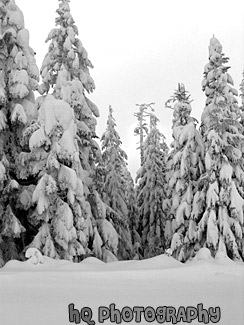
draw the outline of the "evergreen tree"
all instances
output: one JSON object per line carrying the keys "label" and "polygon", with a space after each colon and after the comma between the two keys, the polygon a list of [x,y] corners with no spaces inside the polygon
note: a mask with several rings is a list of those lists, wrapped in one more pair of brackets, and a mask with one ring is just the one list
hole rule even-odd
{"label": "evergreen tree", "polygon": [[[32,173],[38,172],[38,183],[33,193],[32,200],[36,207],[31,219],[38,231],[31,244],[41,250],[43,254],[56,258],[79,260],[86,255],[94,254],[103,260],[102,245],[108,242],[112,245],[114,252],[117,252],[116,236],[108,239],[108,235],[114,234],[112,224],[105,221],[106,216],[104,205],[97,192],[93,188],[93,181],[96,157],[99,148],[94,139],[96,122],[95,117],[99,116],[98,108],[86,97],[86,93],[94,90],[94,83],[89,74],[89,69],[92,65],[81,42],[77,37],[78,31],[71,14],[68,0],[59,0],[58,16],[56,20],[57,27],[50,32],[46,41],[50,41],[49,49],[42,64],[41,73],[43,82],[39,88],[39,92],[43,95],[36,100],[39,111],[38,121],[27,129],[25,133],[25,141],[29,141],[34,163]],[[42,164],[42,171],[38,170]]]}
{"label": "evergreen tree", "polygon": [[109,108],[109,114],[107,122],[107,127],[101,138],[102,155],[103,161],[106,171],[104,186],[103,191],[103,197],[104,201],[116,211],[119,211],[122,215],[126,216],[128,212],[125,201],[124,181],[122,177],[123,166],[126,165],[127,156],[125,152],[121,147],[122,142],[118,133],[115,129],[116,125],[115,121],[113,117],[113,111],[111,105]]}
{"label": "evergreen tree", "polygon": [[80,157],[83,169],[88,173],[87,176],[93,176],[95,158],[99,151],[99,147],[94,140],[96,137],[95,129],[96,123],[96,117],[99,117],[99,111],[95,104],[90,101],[86,95],[95,89],[95,84],[89,73],[89,68],[94,68],[91,62],[88,58],[88,54],[82,43],[78,37],[78,29],[70,12],[69,0],[59,0],[59,7],[57,10],[58,16],[56,19],[56,28],[52,29],[47,37],[46,42],[50,42],[48,52],[45,56],[41,69],[42,83],[39,88],[41,94],[48,93],[51,87],[53,88],[53,96],[58,99],[63,99],[73,108],[75,115],[75,120],[77,127],[77,135]]}
{"label": "evergreen tree", "polygon": [[126,259],[131,258],[132,254],[131,236],[128,225],[128,210],[126,200],[126,187],[123,175],[123,169],[126,165],[127,155],[121,147],[122,142],[121,141],[118,133],[115,129],[116,125],[113,115],[112,107],[110,105],[109,110],[109,114],[107,122],[107,128],[101,137],[102,149],[102,157],[105,170],[104,185],[102,191],[102,199],[116,213],[112,218],[116,230],[120,237],[118,254],[119,258]]}
{"label": "evergreen tree", "polygon": [[30,150],[22,141],[22,136],[25,129],[36,117],[37,113],[34,105],[35,101],[33,91],[38,88],[39,72],[35,61],[33,49],[29,45],[29,33],[24,24],[24,18],[23,14],[14,1],[5,0],[0,2],[0,265],[12,258],[20,258],[20,254],[25,242],[25,236],[24,232],[28,229],[28,225],[25,211],[21,199],[22,193],[27,190],[31,190],[31,185],[35,180],[26,176],[26,166],[19,166],[19,157]]}
{"label": "evergreen tree", "polygon": [[194,198],[189,229],[189,238],[201,247],[205,246],[209,248],[214,256],[221,251],[221,255],[227,253],[230,258],[235,259],[243,259],[243,247],[241,243],[243,240],[243,229],[244,183],[244,173],[242,161],[242,150],[243,136],[241,133],[242,127],[239,121],[241,113],[236,98],[238,94],[235,88],[233,88],[233,81],[228,72],[229,67],[225,65],[228,61],[222,52],[222,44],[214,37],[210,40],[209,51],[209,62],[204,69],[204,77],[202,86],[207,98],[205,107],[202,116],[202,120],[201,131],[205,147],[205,160],[206,172],[201,175],[197,191]]}
{"label": "evergreen tree", "polygon": [[142,248],[144,252],[144,257],[147,258],[163,253],[165,246],[164,234],[165,220],[165,215],[163,209],[163,201],[165,197],[165,162],[168,149],[163,136],[159,131],[157,127],[158,118],[152,113],[150,115],[150,131],[145,141],[144,153],[143,158],[143,163],[137,174],[138,185],[137,190],[137,202],[139,210],[139,227],[138,231],[141,236],[142,244]]}
{"label": "evergreen tree", "polygon": [[[171,245],[173,256],[184,262],[192,253],[192,248],[189,239],[189,223],[193,202],[194,193],[196,193],[198,180],[204,169],[204,146],[200,135],[196,128],[196,120],[190,116],[191,112],[190,96],[185,89],[184,84],[178,84],[178,88],[170,100],[166,102],[166,106],[173,109],[173,141],[171,145],[172,151],[168,160],[167,181],[168,186],[167,189],[168,220],[165,234],[168,240],[172,240]],[[171,107],[171,103],[175,104]]]}
{"label": "evergreen tree", "polygon": [[[84,256],[86,253],[88,238],[92,233],[91,216],[91,212],[88,204],[85,199],[85,191],[83,179],[83,170],[80,163],[78,146],[76,138],[76,128],[73,109],[69,104],[62,100],[57,99],[51,95],[47,95],[40,107],[39,112],[38,121],[27,129],[24,136],[29,139],[29,145],[32,153],[38,162],[38,157],[42,157],[44,164],[41,171],[38,172],[39,181],[33,192],[32,202],[36,204],[36,208],[31,217],[32,221],[39,229],[31,245],[35,246],[45,255],[55,258],[73,259],[73,257]],[[40,168],[37,163],[36,169]]]}

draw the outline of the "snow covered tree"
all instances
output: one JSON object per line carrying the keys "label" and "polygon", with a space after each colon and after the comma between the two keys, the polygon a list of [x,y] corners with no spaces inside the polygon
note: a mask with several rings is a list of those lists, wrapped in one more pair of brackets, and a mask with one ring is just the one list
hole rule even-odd
{"label": "snow covered tree", "polygon": [[35,164],[32,172],[38,171],[38,175],[39,181],[33,192],[32,199],[32,203],[36,203],[36,208],[34,212],[31,216],[31,222],[40,229],[32,241],[31,245],[37,248],[45,255],[55,258],[59,258],[72,259],[76,257],[84,256],[87,252],[88,238],[93,235],[91,219],[91,211],[88,203],[85,199],[85,189],[83,181],[83,171],[79,157],[79,150],[76,137],[76,127],[73,108],[63,100],[57,99],[51,95],[46,95],[39,109],[39,114],[37,122],[28,127],[24,133],[24,137],[29,139],[29,145],[32,154],[35,158]]}
{"label": "snow covered tree", "polygon": [[[26,177],[25,172],[26,166],[20,167],[18,163],[19,156],[23,153],[29,152],[29,148],[22,141],[22,135],[25,128],[36,118],[37,112],[34,103],[35,101],[33,92],[38,88],[39,75],[39,71],[36,65],[33,49],[29,45],[29,32],[25,27],[23,14],[13,0],[2,0],[0,3],[0,265],[10,259],[20,257],[20,252],[23,248],[24,242],[24,238],[23,234],[28,226],[26,216],[23,205],[20,199],[22,193],[36,180]],[[18,240],[22,236],[22,240]]]}
{"label": "snow covered tree", "polygon": [[[174,257],[184,262],[191,254],[191,244],[189,238],[189,222],[193,204],[193,197],[196,192],[199,177],[204,171],[204,146],[200,135],[196,128],[196,120],[190,116],[192,110],[191,105],[190,97],[183,84],[178,84],[178,88],[175,92],[171,99],[166,102],[166,107],[173,108],[173,141],[171,145],[172,149],[167,162],[167,199],[164,203],[167,201],[167,226],[165,232],[166,239],[171,242],[171,247]],[[173,102],[174,106],[170,106]]]}
{"label": "snow covered tree", "polygon": [[164,137],[157,128],[157,124],[158,120],[154,113],[150,113],[150,130],[145,142],[144,146],[143,163],[137,174],[136,180],[138,181],[137,192],[137,202],[139,210],[139,226],[138,231],[141,236],[142,244],[142,248],[144,252],[144,257],[147,258],[163,253],[165,247],[164,230],[166,218],[163,208],[163,201],[165,197],[165,163],[168,149]]}
{"label": "snow covered tree", "polygon": [[[62,258],[74,260],[79,260],[86,255],[94,254],[103,259],[102,252],[103,239],[111,244],[115,253],[117,252],[117,246],[115,232],[112,225],[105,220],[104,207],[95,189],[93,193],[93,181],[96,157],[99,147],[94,140],[96,136],[95,132],[96,118],[99,114],[97,107],[85,96],[95,88],[94,83],[89,74],[89,69],[92,65],[81,42],[77,37],[78,30],[71,15],[68,0],[59,0],[58,16],[56,22],[57,27],[50,32],[46,41],[50,41],[49,49],[44,59],[41,70],[42,82],[38,90],[42,96],[37,99],[37,107],[39,111],[38,120],[27,129],[24,135],[24,140],[29,143],[33,162],[30,173],[38,175],[38,183],[32,194],[32,201],[35,205],[35,210],[31,217],[31,222],[38,230],[31,244],[37,248],[45,255],[55,258]],[[92,208],[91,203],[97,206]]]}
{"label": "snow covered tree", "polygon": [[115,228],[120,237],[118,254],[120,258],[125,259],[130,258],[132,253],[131,238],[128,223],[128,210],[126,202],[126,190],[125,181],[123,177],[123,169],[126,165],[127,155],[121,147],[122,142],[121,141],[118,133],[115,128],[116,126],[115,120],[113,117],[113,111],[111,105],[109,108],[109,114],[107,122],[107,127],[101,138],[102,154],[102,158],[105,169],[104,185],[102,191],[102,200],[117,213],[112,218]]}
{"label": "snow covered tree", "polygon": [[214,256],[220,251],[227,253],[230,258],[239,260],[244,258],[242,241],[243,240],[244,173],[242,159],[243,137],[242,132],[242,126],[240,123],[240,111],[236,97],[238,94],[235,88],[233,88],[233,81],[228,72],[229,67],[225,65],[228,61],[222,52],[222,44],[214,37],[210,40],[209,51],[209,61],[204,70],[204,77],[202,86],[207,98],[206,103],[201,120],[202,120],[201,131],[205,147],[205,163],[206,171],[201,175],[198,186],[198,190],[195,195],[189,228],[189,238],[201,247],[205,246],[209,248]]}
{"label": "snow covered tree", "polygon": [[93,176],[94,170],[94,162],[99,149],[98,145],[94,140],[96,137],[95,129],[96,123],[96,117],[99,117],[99,111],[95,104],[91,102],[86,95],[95,89],[95,84],[89,73],[89,68],[94,68],[91,62],[88,58],[88,54],[82,43],[78,37],[78,29],[70,12],[69,0],[59,0],[59,7],[57,10],[58,16],[56,19],[56,28],[52,29],[47,37],[46,42],[50,42],[48,52],[45,56],[41,69],[42,83],[39,88],[41,94],[48,93],[51,87],[53,88],[53,96],[58,99],[62,99],[68,103],[73,109],[75,114],[75,120],[77,127],[77,134],[80,158],[83,168],[89,176]]}
{"label": "snow covered tree", "polygon": [[102,156],[104,164],[106,171],[105,179],[103,191],[103,198],[108,205],[112,207],[115,211],[119,211],[122,215],[127,216],[127,210],[125,202],[124,181],[122,177],[123,166],[126,165],[127,156],[125,152],[121,147],[122,142],[118,133],[115,128],[116,126],[115,120],[113,117],[113,111],[111,105],[109,108],[109,114],[107,122],[107,127],[101,138]]}

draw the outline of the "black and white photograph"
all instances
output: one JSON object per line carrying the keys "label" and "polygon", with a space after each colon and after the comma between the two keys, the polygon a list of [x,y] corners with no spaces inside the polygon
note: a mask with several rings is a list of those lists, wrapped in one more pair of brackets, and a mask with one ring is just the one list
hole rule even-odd
{"label": "black and white photograph", "polygon": [[7,325],[132,324],[193,324],[244,325],[244,1],[197,0],[0,0],[0,325]]}

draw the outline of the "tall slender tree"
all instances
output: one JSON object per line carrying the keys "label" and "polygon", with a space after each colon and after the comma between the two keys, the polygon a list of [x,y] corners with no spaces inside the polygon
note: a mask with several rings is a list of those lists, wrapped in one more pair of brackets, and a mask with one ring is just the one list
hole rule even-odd
{"label": "tall slender tree", "polygon": [[163,201],[165,197],[165,162],[168,149],[163,134],[161,134],[157,127],[158,120],[154,113],[150,113],[150,130],[145,142],[143,158],[143,163],[137,174],[138,187],[137,188],[137,202],[139,210],[139,227],[138,231],[142,238],[142,246],[144,257],[147,258],[163,253],[165,247],[164,230],[166,218],[163,208]]}
{"label": "tall slender tree", "polygon": [[235,88],[233,88],[233,81],[228,72],[229,67],[225,65],[228,61],[222,52],[222,44],[214,37],[210,40],[209,51],[209,61],[204,70],[204,77],[202,86],[207,98],[205,107],[202,116],[201,131],[205,147],[205,161],[206,171],[201,176],[196,194],[194,198],[193,209],[191,215],[189,234],[190,239],[199,244],[199,247],[206,246],[209,248],[214,256],[220,251],[227,253],[230,258],[239,260],[243,258],[243,247],[241,243],[243,239],[243,230],[244,182],[244,173],[242,161],[242,147],[243,142],[242,127],[240,123],[240,111],[236,97],[238,94]]}
{"label": "tall slender tree", "polygon": [[111,105],[109,108],[109,113],[107,123],[107,128],[101,137],[102,151],[102,157],[105,168],[104,186],[102,190],[102,199],[116,214],[111,213],[111,219],[120,237],[118,254],[120,258],[127,259],[132,257],[132,250],[131,235],[129,230],[128,217],[128,211],[126,199],[126,186],[123,172],[126,165],[127,156],[125,152],[121,147],[122,142],[118,133],[115,128],[116,126],[115,120],[113,116],[113,111]]}
{"label": "tall slender tree", "polygon": [[[173,256],[182,261],[186,260],[192,253],[191,244],[189,238],[189,223],[193,202],[193,198],[196,191],[199,178],[204,171],[204,146],[200,135],[196,128],[196,119],[190,116],[192,110],[191,105],[190,97],[183,84],[178,84],[178,88],[170,99],[165,105],[173,109],[173,138],[171,157],[168,161],[167,181],[168,187],[168,217],[166,234],[171,242],[171,248],[173,252]],[[175,103],[172,108],[171,103]]]}
{"label": "tall slender tree", "polygon": [[[23,14],[14,1],[5,0],[0,2],[0,265],[8,260],[14,258],[19,258],[24,245],[24,234],[28,226],[25,212],[23,213],[24,208],[20,198],[22,193],[28,187],[29,189],[36,179],[28,178],[25,166],[19,166],[19,159],[22,153],[30,152],[28,148],[22,141],[23,132],[36,116],[35,101],[33,91],[38,88],[39,72],[35,61],[33,49],[29,45],[29,32],[25,27]],[[22,241],[17,239],[22,236]]]}

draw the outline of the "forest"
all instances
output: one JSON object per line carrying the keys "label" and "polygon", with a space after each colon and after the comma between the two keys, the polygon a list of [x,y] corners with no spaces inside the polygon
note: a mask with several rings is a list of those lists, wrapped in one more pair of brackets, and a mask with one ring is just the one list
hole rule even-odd
{"label": "forest", "polygon": [[34,247],[44,255],[54,259],[66,259],[77,263],[88,257],[95,257],[105,262],[128,260],[141,260],[167,253],[183,263],[194,258],[201,248],[208,248],[213,258],[224,255],[235,261],[244,261],[244,225],[243,220],[244,196],[244,76],[239,94],[229,73],[228,58],[224,53],[220,42],[214,35],[210,40],[208,48],[208,60],[203,68],[203,78],[201,86],[206,98],[199,126],[191,113],[191,95],[182,83],[176,82],[176,88],[164,105],[173,111],[172,130],[172,143],[168,145],[158,126],[159,121],[153,107],[154,103],[147,103],[137,106],[135,136],[139,139],[140,165],[137,175],[133,180],[127,164],[127,154],[122,148],[122,142],[117,127],[112,106],[108,107],[107,127],[99,140],[96,131],[96,125],[100,115],[99,108],[88,97],[95,89],[95,83],[89,71],[94,67],[88,57],[88,53],[78,35],[78,30],[70,10],[69,0],[58,0],[54,27],[47,36],[48,49],[39,71],[36,63],[35,54],[29,43],[29,31],[25,28],[24,15],[13,0],[1,0],[0,5],[0,25],[1,29],[0,44],[0,266],[13,259],[24,261],[26,249]]}

